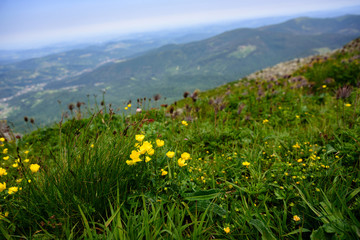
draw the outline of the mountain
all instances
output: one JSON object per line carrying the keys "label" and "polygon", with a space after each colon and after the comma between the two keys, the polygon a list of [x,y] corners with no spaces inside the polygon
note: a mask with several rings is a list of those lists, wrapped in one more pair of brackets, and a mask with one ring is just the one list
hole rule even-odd
{"label": "mountain", "polygon": [[[151,97],[157,93],[167,97],[169,102],[175,100],[181,96],[184,91],[192,91],[196,89],[205,90],[243,77],[255,71],[283,61],[320,53],[338,48],[360,35],[360,16],[354,15],[349,15],[336,18],[319,19],[309,18],[298,18],[279,24],[252,29],[248,28],[235,29],[207,39],[184,44],[169,44],[149,51],[143,54],[122,60],[118,59],[106,62],[92,71],[84,71],[79,74],[69,74],[65,71],[63,77],[50,79],[51,74],[47,75],[39,72],[41,78],[29,79],[33,87],[36,82],[35,91],[29,91],[0,104],[8,119],[17,125],[21,122],[24,115],[34,116],[39,120],[47,119],[53,121],[60,118],[60,113],[69,103],[79,101],[91,101],[85,97],[94,94],[99,95],[102,91],[106,91],[106,100],[118,107],[126,101],[142,97]],[[76,61],[66,63],[79,73],[79,65],[88,58],[92,60],[91,56],[80,58],[78,53],[76,58],[68,58]],[[7,71],[0,70],[0,73],[10,77],[3,82],[15,84],[16,82]],[[32,64],[49,64],[50,59],[39,63],[32,62]],[[57,99],[62,101],[65,106],[59,106]],[[56,66],[59,72],[63,71],[61,66]],[[23,79],[19,79],[18,84],[24,83]],[[19,73],[15,68],[13,75]],[[31,64],[27,63],[27,65],[31,70]],[[96,59],[92,61],[102,61]]]}

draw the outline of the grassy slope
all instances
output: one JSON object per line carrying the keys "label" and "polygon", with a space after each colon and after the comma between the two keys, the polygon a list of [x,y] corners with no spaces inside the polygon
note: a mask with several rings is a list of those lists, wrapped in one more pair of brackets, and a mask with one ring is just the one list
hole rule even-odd
{"label": "grassy slope", "polygon": [[[121,105],[124,101],[133,100],[139,97],[150,97],[154,94],[158,93],[173,100],[185,91],[192,91],[196,89],[206,90],[243,77],[252,72],[296,57],[303,57],[317,53],[316,49],[327,48],[333,49],[337,48],[358,36],[359,29],[358,22],[359,16],[349,16],[345,18],[348,22],[341,21],[337,18],[331,19],[307,19],[303,21],[292,20],[284,23],[257,29],[239,29],[227,32],[205,40],[184,44],[164,46],[141,56],[130,59],[126,62],[106,64],[94,70],[75,77],[69,77],[59,81],[53,81],[44,86],[45,91],[40,95],[30,92],[8,101],[9,106],[13,106],[7,118],[17,126],[21,126],[25,115],[36,118],[37,122],[42,125],[48,124],[60,119],[57,100],[61,100],[65,106],[76,101],[87,102],[86,95],[100,94],[103,89],[107,90],[107,100],[115,105]],[[99,55],[93,54],[92,56],[83,58],[63,57],[64,64],[56,67],[61,68],[75,59],[77,64],[86,66],[86,59],[101,61]],[[54,59],[49,59],[39,65],[46,65],[47,61],[52,64],[57,64],[56,60],[60,55],[55,55]],[[77,91],[71,92],[65,87],[75,87]],[[51,75],[51,66],[45,70]],[[242,53],[246,49],[253,49],[249,52]],[[26,77],[34,74],[28,73]],[[345,29],[351,29],[340,32]]]}
{"label": "grassy slope", "polygon": [[[6,182],[6,189],[0,192],[0,205],[4,218],[0,220],[0,230],[9,239],[13,236],[26,236],[30,238],[139,239],[309,239],[310,235],[314,239],[359,239],[360,186],[359,163],[360,157],[359,92],[359,40],[356,40],[329,58],[316,58],[309,64],[295,72],[289,79],[259,80],[234,82],[199,94],[195,101],[189,97],[167,108],[149,110],[149,100],[140,100],[129,108],[142,107],[143,113],[133,115],[115,115],[108,105],[95,107],[90,118],[76,120],[76,110],[72,119],[58,126],[36,130],[16,142],[7,142],[1,148],[1,158],[9,156],[8,160],[1,160],[1,166],[8,174],[0,176],[0,182]],[[143,161],[130,165],[126,164],[132,151],[137,149],[135,135],[144,133],[146,142],[151,140],[155,154],[145,153],[140,157]],[[177,159],[186,157],[183,152],[188,152],[192,158],[185,161],[186,166],[181,167]],[[40,170],[34,174],[30,170],[30,164],[40,164]],[[10,187],[23,187],[14,194],[9,194]],[[157,146],[155,139],[164,139],[164,146]],[[176,157],[170,158],[165,154],[169,151],[174,151]],[[340,89],[350,83],[352,90]],[[160,106],[161,101],[152,104]]]}

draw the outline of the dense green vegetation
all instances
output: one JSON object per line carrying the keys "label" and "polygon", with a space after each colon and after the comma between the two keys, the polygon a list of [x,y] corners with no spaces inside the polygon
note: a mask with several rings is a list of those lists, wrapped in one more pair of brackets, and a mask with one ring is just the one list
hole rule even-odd
{"label": "dense green vegetation", "polygon": [[104,102],[86,110],[80,105],[71,107],[70,119],[52,127],[37,129],[21,138],[1,138],[0,193],[0,231],[6,239],[24,238],[31,239],[226,239],[358,239],[360,235],[360,143],[359,72],[360,41],[358,38],[330,57],[318,57],[310,64],[293,73],[289,78],[266,81],[259,79],[238,81],[202,93],[184,94],[185,99],[165,108],[160,106],[162,99],[141,99],[123,106],[129,110],[137,107],[143,110],[135,114],[116,114],[115,110]]}
{"label": "dense green vegetation", "polygon": [[[35,117],[36,122],[42,125],[52,123],[59,120],[61,116],[57,100],[61,101],[65,106],[76,101],[87,102],[87,95],[101,95],[101,90],[106,90],[107,100],[115,106],[121,106],[130,99],[135,100],[140,97],[150,97],[158,93],[168,98],[168,103],[178,98],[184,91],[205,90],[242,78],[253,72],[280,62],[316,54],[321,50],[332,50],[340,47],[359,35],[359,16],[346,16],[332,19],[294,19],[287,22],[266,27],[250,29],[243,28],[230,31],[201,41],[197,41],[185,44],[171,44],[149,51],[145,54],[122,61],[109,63],[101,66],[92,71],[77,75],[81,71],[111,58],[122,58],[122,54],[141,49],[145,46],[150,47],[145,43],[141,44],[125,43],[120,47],[104,53],[98,49],[87,49],[69,52],[64,57],[60,54],[16,64],[10,72],[4,69],[0,76],[11,90],[7,88],[0,92],[4,92],[4,96],[18,92],[26,85],[40,83],[46,84],[35,91],[29,91],[6,102],[10,111],[6,116],[9,121],[13,122],[19,132],[23,131],[22,126],[24,116]],[[109,44],[108,48],[114,47],[114,43]],[[56,80],[58,76],[63,80]],[[0,111],[4,108],[0,104]]]}

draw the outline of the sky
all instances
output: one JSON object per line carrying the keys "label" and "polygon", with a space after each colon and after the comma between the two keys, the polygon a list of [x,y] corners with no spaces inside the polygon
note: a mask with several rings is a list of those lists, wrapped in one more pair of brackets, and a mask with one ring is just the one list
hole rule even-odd
{"label": "sky", "polygon": [[237,0],[0,0],[0,49],[30,48],[63,41],[88,40],[99,36],[134,33],[191,26],[222,21],[253,19],[263,17],[284,16],[315,11],[324,11],[359,5],[360,0]]}

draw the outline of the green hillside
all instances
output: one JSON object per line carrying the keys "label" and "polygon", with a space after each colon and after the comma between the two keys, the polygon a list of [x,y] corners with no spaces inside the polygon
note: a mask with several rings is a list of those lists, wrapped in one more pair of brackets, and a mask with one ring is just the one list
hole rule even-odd
{"label": "green hillside", "polygon": [[94,70],[98,66],[111,62],[117,62],[153,48],[158,47],[167,42],[166,40],[162,41],[138,40],[123,40],[125,41],[113,42],[101,45],[88,47],[50,55],[44,57],[31,59],[12,64],[9,64],[0,66],[0,94],[2,97],[10,97],[14,95],[22,89],[32,85],[49,83],[53,81],[60,81],[67,78],[72,77]]}
{"label": "green hillside", "polygon": [[[312,57],[309,62],[286,76],[275,78],[262,77],[265,72],[276,77],[277,66],[260,72],[256,78],[232,82],[204,92],[184,93],[184,99],[165,107],[160,107],[161,99],[143,99],[120,106],[127,109],[125,114],[117,114],[113,106],[107,102],[95,105],[92,109],[81,106],[69,107],[69,117],[52,126],[38,129],[28,118],[29,134],[16,138],[8,128],[2,128],[0,134],[0,230],[5,239],[262,239],[360,239],[360,110],[359,105],[360,61],[360,39],[356,39],[331,55]],[[128,111],[138,108],[143,111],[133,114]],[[252,49],[240,49],[241,55]],[[281,64],[286,68],[292,62]]]}
{"label": "green hillside", "polygon": [[[130,99],[135,100],[142,97],[152,97],[155,93],[167,98],[168,102],[175,101],[184,91],[205,90],[243,77],[253,72],[280,62],[319,53],[324,50],[330,50],[338,48],[359,35],[359,16],[345,16],[340,18],[332,19],[295,19],[282,24],[274,25],[267,28],[247,29],[236,29],[205,40],[183,44],[174,44],[161,47],[142,55],[122,62],[105,64],[90,72],[85,72],[78,76],[66,78],[60,81],[51,81],[40,87],[34,91],[30,91],[7,101],[3,108],[7,108],[7,119],[17,126],[21,126],[24,116],[35,117],[38,124],[49,123],[60,119],[61,109],[66,109],[67,105],[78,101],[86,103],[93,100],[93,93],[101,97],[102,91],[106,90],[106,97],[116,108]],[[305,21],[307,26],[315,26],[309,31],[302,31],[304,25]],[[58,100],[62,101],[62,106],[58,105]],[[86,95],[90,96],[89,101]]]}

